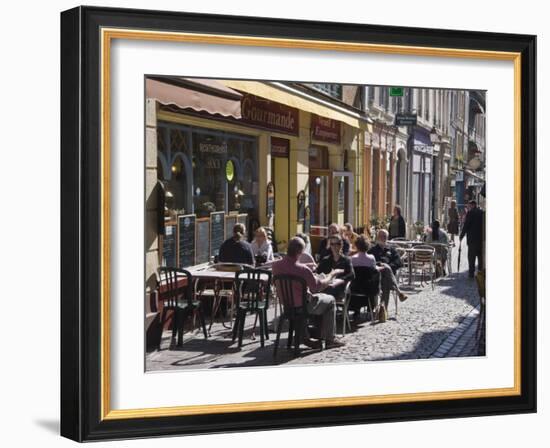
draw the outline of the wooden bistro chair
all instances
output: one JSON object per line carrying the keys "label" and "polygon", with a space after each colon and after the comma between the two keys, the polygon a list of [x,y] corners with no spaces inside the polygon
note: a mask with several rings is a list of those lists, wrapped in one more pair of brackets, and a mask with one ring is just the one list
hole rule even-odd
{"label": "wooden bistro chair", "polygon": [[267,310],[269,306],[269,299],[271,284],[271,272],[267,270],[255,269],[246,267],[241,271],[235,273],[235,289],[236,319],[233,326],[233,342],[238,336],[238,346],[241,347],[243,338],[244,326],[247,314],[255,314],[254,329],[259,318],[259,327],[261,347],[264,347],[264,337],[269,340],[267,317]]}
{"label": "wooden bistro chair", "polygon": [[[183,337],[184,320],[187,315],[193,316],[195,312],[198,314],[205,339],[207,339],[207,334],[201,302],[193,300],[193,281],[192,274],[188,271],[183,269],[170,267],[159,267],[160,283],[160,290],[159,299],[163,305],[160,326],[161,324],[161,335],[167,318],[168,311],[173,311],[172,336],[174,340],[177,332],[177,346],[182,345]],[[158,350],[160,348],[160,344],[162,337],[159,340]]]}
{"label": "wooden bistro chair", "polygon": [[[290,348],[294,340],[294,355],[298,357],[300,345],[305,329],[309,315],[307,308],[307,286],[305,280],[300,277],[292,275],[274,275],[273,280],[277,294],[283,309],[277,325],[277,332],[274,347],[273,356],[276,357],[278,349],[282,327],[285,320],[289,321],[288,338],[287,347]],[[293,294],[295,285],[300,292],[298,298]],[[301,298],[301,303],[298,302]]]}
{"label": "wooden bistro chair", "polygon": [[423,285],[423,281],[425,277],[426,272],[429,272],[431,283],[432,289],[434,289],[435,265],[435,247],[428,245],[419,245],[414,247],[414,249],[411,254],[411,258],[408,262],[412,264],[412,268],[416,268],[420,270],[421,274],[421,286]]}

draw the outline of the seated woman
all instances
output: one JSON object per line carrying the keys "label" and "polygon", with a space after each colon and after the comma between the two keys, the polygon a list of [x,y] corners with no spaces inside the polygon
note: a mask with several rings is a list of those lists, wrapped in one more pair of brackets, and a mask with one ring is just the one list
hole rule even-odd
{"label": "seated woman", "polygon": [[350,248],[348,255],[352,255],[356,253],[357,251],[355,244],[356,241],[359,235],[355,232],[352,224],[348,222],[344,224],[342,231],[342,235],[344,239],[348,241]]}
{"label": "seated woman", "polygon": [[431,232],[426,233],[424,240],[427,243],[439,243],[445,246],[436,246],[436,253],[442,264],[443,275],[446,275],[445,267],[447,262],[449,238],[448,234],[444,230],[440,228],[440,224],[438,220],[433,220],[431,227]]}
{"label": "seated woman", "polygon": [[251,244],[251,247],[257,262],[264,263],[269,262],[274,260],[272,245],[267,236],[267,233],[264,227],[260,227],[256,229],[254,239]]}
{"label": "seated woman", "polygon": [[353,280],[355,276],[350,258],[343,254],[343,241],[340,235],[332,235],[330,238],[330,245],[331,253],[320,260],[319,264],[317,268],[317,273],[326,275],[335,270],[339,271],[335,278],[337,279],[332,286],[330,286],[323,291],[324,293],[332,295],[338,300],[344,298],[345,290],[347,282]]}
{"label": "seated woman", "polygon": [[350,257],[356,277],[351,286],[352,297],[351,295],[350,310],[354,311],[354,322],[359,320],[361,308],[367,305],[372,312],[378,305],[378,295],[380,291],[380,271],[374,256],[367,253],[369,246],[368,238],[363,235],[359,235],[355,242],[357,253]]}

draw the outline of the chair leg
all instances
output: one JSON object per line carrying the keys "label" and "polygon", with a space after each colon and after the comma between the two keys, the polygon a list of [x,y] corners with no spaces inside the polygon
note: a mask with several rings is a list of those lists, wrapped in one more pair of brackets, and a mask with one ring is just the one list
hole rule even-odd
{"label": "chair leg", "polygon": [[277,329],[276,337],[274,345],[273,357],[275,358],[276,356],[280,340],[280,336],[284,319],[282,315],[281,315],[278,322]]}
{"label": "chair leg", "polygon": [[157,349],[160,350],[161,346],[162,338],[163,331],[166,317],[166,312],[167,314],[166,308],[163,308],[160,321],[160,328],[158,341],[158,345]]}
{"label": "chair leg", "polygon": [[177,329],[177,347],[182,346],[183,342],[184,317],[183,313],[184,314],[183,310],[176,308],[174,312],[175,314],[175,325]]}
{"label": "chair leg", "polygon": [[260,340],[261,346],[263,349],[264,345],[264,326],[265,328],[264,321],[264,315],[262,310],[258,310],[256,314],[257,317],[259,317],[259,326]]}
{"label": "chair leg", "polygon": [[199,305],[198,310],[199,318],[201,326],[203,330],[203,333],[206,340],[208,337],[207,331],[206,327],[204,314],[202,309],[202,305]]}
{"label": "chair leg", "polygon": [[267,316],[267,310],[265,309],[263,310],[264,320],[264,331],[265,337],[268,341],[269,339],[269,330]]}
{"label": "chair leg", "polygon": [[177,308],[174,308],[172,318],[172,339],[176,338],[178,322],[177,323],[178,318],[178,315]]}
{"label": "chair leg", "polygon": [[240,322],[240,315],[237,311],[237,314],[235,320],[233,324],[232,333],[232,341],[233,343],[236,339],[238,334],[238,330]]}
{"label": "chair leg", "polygon": [[244,327],[246,316],[246,310],[238,310],[237,314],[240,314],[240,319],[238,341],[238,348],[242,347],[243,336],[244,332]]}
{"label": "chair leg", "polygon": [[288,340],[287,341],[287,348],[290,348],[292,343],[294,326],[294,320],[289,318]]}
{"label": "chair leg", "polygon": [[303,326],[304,328],[305,323],[303,318],[299,318],[294,331],[294,356],[298,356],[299,354],[300,347],[302,336]]}

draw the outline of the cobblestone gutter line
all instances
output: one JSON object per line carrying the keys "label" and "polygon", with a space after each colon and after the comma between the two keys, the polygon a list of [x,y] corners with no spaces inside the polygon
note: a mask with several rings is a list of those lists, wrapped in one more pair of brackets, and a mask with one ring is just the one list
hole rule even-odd
{"label": "cobblestone gutter line", "polygon": [[473,356],[477,355],[478,343],[476,336],[477,323],[479,318],[479,304],[467,315],[459,325],[443,342],[432,354],[429,358],[443,358],[456,357]]}

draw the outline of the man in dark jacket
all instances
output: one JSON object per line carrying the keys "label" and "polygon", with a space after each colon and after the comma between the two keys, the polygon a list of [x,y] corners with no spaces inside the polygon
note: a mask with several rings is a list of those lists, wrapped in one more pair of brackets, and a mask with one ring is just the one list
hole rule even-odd
{"label": "man in dark jacket", "polygon": [[367,253],[374,256],[377,262],[382,263],[389,265],[395,275],[398,269],[402,267],[402,262],[400,257],[396,250],[386,244],[389,237],[388,231],[382,229],[378,231],[377,238],[377,243]]}
{"label": "man in dark jacket", "polygon": [[245,231],[244,224],[238,223],[233,227],[233,236],[225,241],[221,246],[219,252],[219,262],[225,262],[245,264],[254,266],[255,261],[253,252],[250,244],[244,239]]}
{"label": "man in dark jacket", "polygon": [[469,277],[473,279],[475,272],[475,262],[477,256],[478,262],[478,270],[483,270],[483,262],[482,251],[484,238],[483,237],[484,213],[477,205],[476,201],[472,200],[468,204],[468,212],[467,212],[460,236],[460,242],[466,234],[467,238],[469,271]]}

